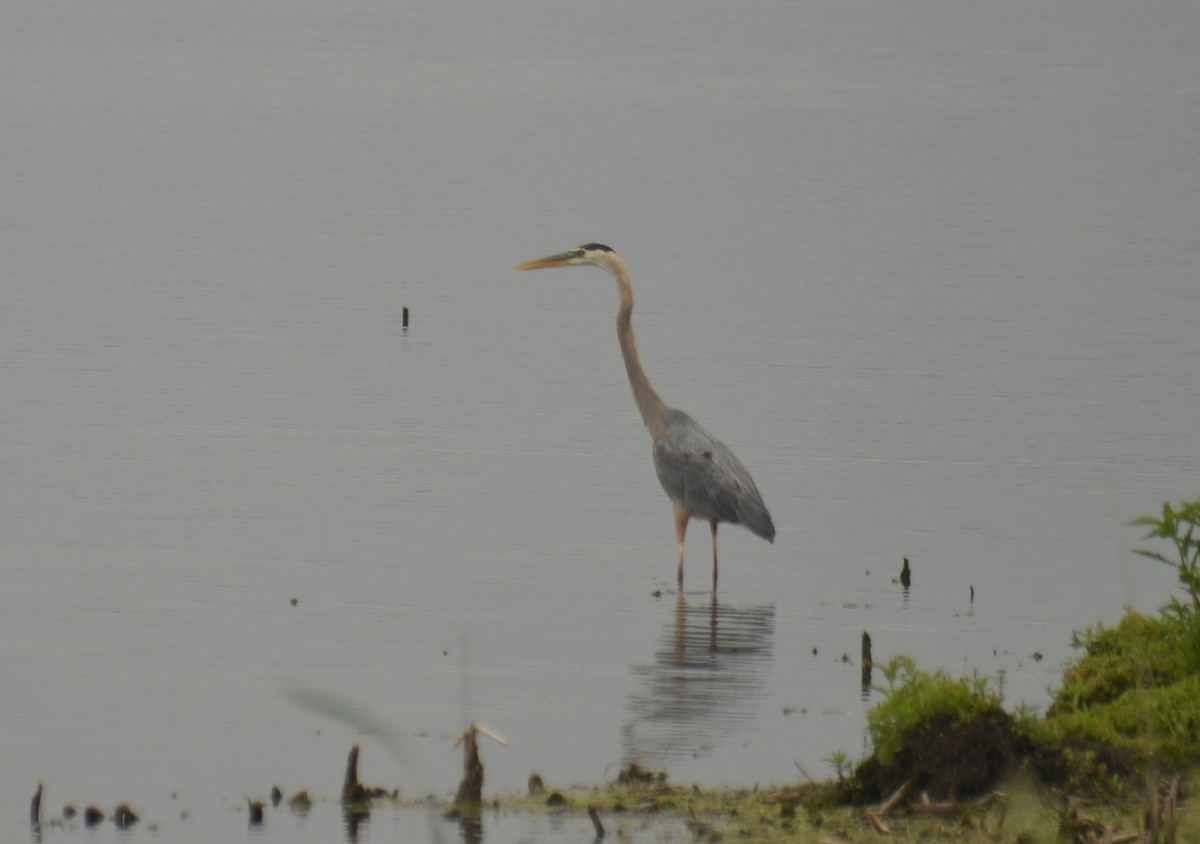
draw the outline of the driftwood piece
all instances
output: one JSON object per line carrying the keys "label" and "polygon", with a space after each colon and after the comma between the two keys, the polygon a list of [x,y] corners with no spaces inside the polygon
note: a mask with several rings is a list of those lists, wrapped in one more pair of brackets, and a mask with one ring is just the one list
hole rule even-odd
{"label": "driftwood piece", "polygon": [[1084,844],[1131,844],[1136,841],[1140,844],[1175,844],[1177,832],[1177,806],[1181,781],[1176,776],[1165,790],[1156,790],[1142,812],[1138,831],[1118,834],[1111,825],[1091,818],[1080,816],[1075,812],[1079,803],[1072,798],[1068,800],[1064,816],[1071,821],[1071,836]]}
{"label": "driftwood piece", "polygon": [[996,791],[968,803],[960,803],[951,801],[934,803],[929,800],[927,795],[923,793],[921,802],[912,807],[913,812],[942,816],[956,816],[972,812],[978,813],[982,815],[994,806],[999,806],[1001,810],[1001,823],[1007,810],[1008,798],[1005,793]]}
{"label": "driftwood piece", "polygon": [[1103,835],[1099,837],[1094,829],[1089,829],[1085,838],[1086,844],[1130,844],[1143,838],[1143,833],[1139,832],[1135,833],[1128,833],[1120,835],[1114,835],[1111,827],[1106,825],[1103,828]]}
{"label": "driftwood piece", "polygon": [[878,831],[884,834],[890,834],[891,830],[883,820],[892,809],[901,801],[913,782],[909,780],[904,782],[883,804],[866,812],[867,819]]}
{"label": "driftwood piece", "polygon": [[911,779],[903,783],[886,801],[872,812],[881,816],[886,816],[903,798],[912,784]]}
{"label": "driftwood piece", "polygon": [[[968,803],[961,803],[953,801],[933,803],[926,793],[922,793],[919,800],[910,804],[907,809],[914,813],[939,816],[959,816],[972,811],[983,815],[994,806],[1001,806],[1001,824],[1008,805],[1007,795],[997,791]],[[882,804],[866,811],[866,818],[875,829],[885,834],[892,833],[884,819],[903,801],[912,784],[911,780],[905,782]]]}
{"label": "driftwood piece", "polygon": [[1145,811],[1142,833],[1139,839],[1148,841],[1152,844],[1175,844],[1176,832],[1176,806],[1180,785],[1179,778],[1175,777],[1165,793],[1157,793],[1153,796],[1151,804]]}

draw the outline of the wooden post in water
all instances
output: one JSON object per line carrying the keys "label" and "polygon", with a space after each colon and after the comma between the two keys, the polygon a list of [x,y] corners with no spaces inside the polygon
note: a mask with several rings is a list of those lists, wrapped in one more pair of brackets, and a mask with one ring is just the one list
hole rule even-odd
{"label": "wooden post in water", "polygon": [[402,307],[402,328],[407,329],[409,325],[409,311],[408,307]]}
{"label": "wooden post in water", "polygon": [[368,798],[367,790],[359,780],[358,771],[359,745],[354,744],[349,752],[344,779],[341,801],[344,806],[361,803]]}
{"label": "wooden post in water", "polygon": [[597,811],[594,806],[589,805],[587,809],[587,813],[593,824],[596,835],[595,841],[599,841],[605,837],[606,833],[598,815]]}
{"label": "wooden post in water", "polygon": [[30,813],[31,826],[35,831],[40,829],[42,816],[41,801],[43,789],[43,785],[40,781],[31,802],[31,815]]}
{"label": "wooden post in water", "polygon": [[863,631],[862,635],[861,656],[861,687],[865,695],[871,689],[873,667],[871,639],[867,631]]}
{"label": "wooden post in water", "polygon": [[467,728],[455,738],[454,747],[457,748],[460,743],[464,745],[464,776],[460,783],[453,805],[454,809],[463,814],[478,813],[481,801],[484,767],[480,759],[478,751],[477,734],[483,734],[503,745],[507,745],[508,741],[497,733],[477,723],[470,723]]}

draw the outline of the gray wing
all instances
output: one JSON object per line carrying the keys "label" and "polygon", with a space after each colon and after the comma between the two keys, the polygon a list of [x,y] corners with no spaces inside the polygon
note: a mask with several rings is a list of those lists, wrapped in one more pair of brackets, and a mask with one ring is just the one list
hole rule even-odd
{"label": "gray wing", "polygon": [[654,464],[661,484],[670,498],[697,516],[743,525],[762,538],[773,541],[775,530],[769,513],[750,474],[732,452],[684,412],[672,409],[665,420],[663,435],[654,438],[653,447]]}

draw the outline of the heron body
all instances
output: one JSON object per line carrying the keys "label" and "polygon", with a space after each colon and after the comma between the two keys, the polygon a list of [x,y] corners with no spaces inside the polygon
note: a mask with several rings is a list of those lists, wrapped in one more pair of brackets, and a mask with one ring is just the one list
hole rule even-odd
{"label": "heron body", "polygon": [[773,542],[775,530],[771,517],[750,474],[729,448],[682,411],[668,406],[651,386],[637,352],[631,321],[633,303],[631,282],[623,259],[613,249],[593,242],[567,252],[517,265],[517,271],[563,266],[592,265],[606,270],[617,284],[620,301],[617,317],[617,334],[635,402],[653,441],[653,459],[660,483],[674,506],[677,541],[677,581],[681,591],[683,582],[684,540],[688,521],[694,517],[709,521],[712,537],[712,591],[717,589],[717,527],[720,522],[741,524],[758,536]]}

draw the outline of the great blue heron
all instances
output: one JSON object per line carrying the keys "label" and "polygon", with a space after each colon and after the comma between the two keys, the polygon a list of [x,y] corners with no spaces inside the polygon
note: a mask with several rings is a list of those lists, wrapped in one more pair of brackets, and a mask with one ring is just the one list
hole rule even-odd
{"label": "great blue heron", "polygon": [[717,581],[717,529],[719,521],[741,524],[757,535],[773,543],[775,530],[771,517],[751,476],[732,451],[682,411],[666,405],[650,384],[637,352],[631,321],[633,302],[631,281],[623,258],[608,246],[591,242],[567,252],[516,265],[516,270],[531,270],[563,266],[594,265],[606,270],[616,282],[620,298],[617,320],[617,334],[636,405],[653,439],[653,459],[660,483],[674,505],[674,518],[677,537],[677,581],[682,594],[685,531],[690,518],[708,519],[712,534],[712,589],[715,594]]}

